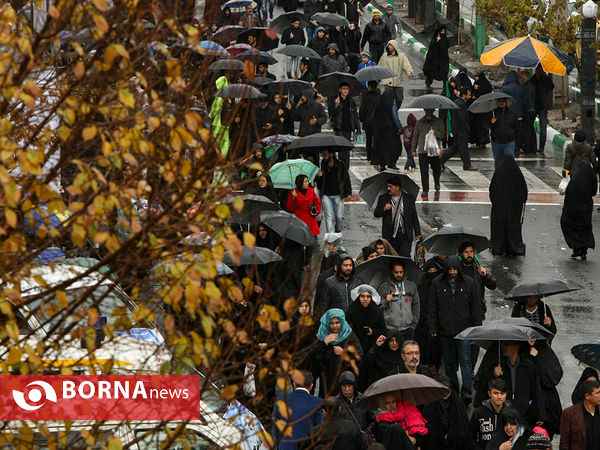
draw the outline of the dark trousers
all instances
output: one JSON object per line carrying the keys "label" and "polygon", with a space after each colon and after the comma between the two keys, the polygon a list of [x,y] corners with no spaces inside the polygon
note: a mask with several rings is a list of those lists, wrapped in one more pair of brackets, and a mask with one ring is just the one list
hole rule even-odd
{"label": "dark trousers", "polygon": [[374,152],[374,133],[372,129],[369,129],[365,128],[366,147],[367,159],[368,160],[372,162],[373,162]]}
{"label": "dark trousers", "polygon": [[469,168],[471,164],[470,158],[468,150],[468,136],[455,136],[453,144],[443,152],[440,158],[441,164],[446,164],[444,163],[457,153],[459,153],[461,160],[463,164],[463,169]]}
{"label": "dark trousers", "polygon": [[383,43],[376,44],[369,42],[369,48],[371,55],[371,60],[378,64],[380,59],[383,54],[385,48],[385,44]]}
{"label": "dark trousers", "polygon": [[536,111],[536,115],[539,117],[540,131],[539,141],[539,145],[538,149],[543,152],[546,142],[547,131],[548,115],[548,109],[541,109]]}
{"label": "dark trousers", "polygon": [[[338,159],[344,164],[346,172],[348,172],[350,164],[350,151],[340,151],[342,152],[338,152]],[[346,131],[338,129],[334,130],[336,136],[342,136],[349,140],[351,140],[352,135],[352,131]]]}
{"label": "dark trousers", "polygon": [[399,255],[400,256],[410,257],[411,253],[412,245],[412,241],[408,240],[405,234],[403,234],[399,229],[397,237],[388,239],[389,242]]}
{"label": "dark trousers", "polygon": [[536,153],[537,147],[536,136],[534,126],[536,115],[535,111],[529,111],[524,113],[522,126],[523,126],[522,132],[523,134],[523,153]]}
{"label": "dark trousers", "polygon": [[425,153],[418,154],[419,160],[420,171],[421,177],[422,189],[422,193],[427,193],[429,190],[429,169],[430,165],[433,173],[434,183],[436,187],[440,184],[441,167],[440,160],[440,156],[430,157]]}

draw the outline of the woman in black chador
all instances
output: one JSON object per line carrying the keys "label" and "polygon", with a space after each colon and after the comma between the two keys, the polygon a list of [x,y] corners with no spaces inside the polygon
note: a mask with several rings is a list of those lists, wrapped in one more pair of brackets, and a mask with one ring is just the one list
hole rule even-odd
{"label": "woman in black chador", "polygon": [[597,178],[589,161],[583,161],[578,167],[575,173],[571,179],[566,190],[564,203],[561,218],[561,227],[566,243],[573,251],[572,258],[580,257],[585,261],[587,254],[587,249],[596,247],[592,227],[593,197],[596,194],[598,185]]}
{"label": "woman in black chador", "polygon": [[525,254],[525,245],[522,238],[522,224],[525,205],[528,193],[527,186],[523,175],[512,155],[505,155],[503,160],[495,171],[490,184],[489,190],[492,207],[491,212],[491,250],[493,255],[521,256]]}
{"label": "woman in black chador", "polygon": [[449,68],[449,57],[448,53],[449,43],[446,33],[446,29],[445,25],[439,24],[434,34],[431,39],[423,68],[423,71],[426,76],[426,86],[429,88],[434,80],[446,81],[448,76]]}

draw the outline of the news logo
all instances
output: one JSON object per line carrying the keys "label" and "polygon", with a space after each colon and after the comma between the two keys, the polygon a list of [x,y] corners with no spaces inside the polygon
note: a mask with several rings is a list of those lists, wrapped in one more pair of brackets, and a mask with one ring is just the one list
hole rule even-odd
{"label": "news logo", "polygon": [[[14,400],[19,407],[27,411],[35,411],[42,407],[46,402],[36,405],[32,405],[28,403],[23,392],[16,390],[12,390],[12,395]],[[26,385],[26,387],[34,386],[38,386],[43,390],[45,399],[52,402],[57,403],[57,395],[53,387],[48,383],[44,381],[33,381]],[[39,403],[42,399],[42,391],[36,387],[29,390],[27,397],[29,401],[33,403]]]}

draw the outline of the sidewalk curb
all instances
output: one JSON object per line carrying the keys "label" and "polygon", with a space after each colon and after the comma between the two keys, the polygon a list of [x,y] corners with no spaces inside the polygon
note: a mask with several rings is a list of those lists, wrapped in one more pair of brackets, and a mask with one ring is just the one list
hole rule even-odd
{"label": "sidewalk curb", "polygon": [[[402,20],[403,29],[398,32],[398,38],[404,43],[411,46],[425,57],[428,48],[410,34],[404,27],[411,28]],[[555,145],[563,150],[563,156],[567,145],[571,143],[571,138],[562,134],[550,126],[547,126],[547,141],[551,141]],[[450,58],[452,62],[449,67],[451,76],[454,76],[458,73],[459,69],[464,69],[469,73],[468,69]],[[535,130],[539,135],[539,121],[536,119],[534,126]],[[600,102],[596,102],[598,112],[600,112]],[[570,88],[574,90],[577,88]]]}

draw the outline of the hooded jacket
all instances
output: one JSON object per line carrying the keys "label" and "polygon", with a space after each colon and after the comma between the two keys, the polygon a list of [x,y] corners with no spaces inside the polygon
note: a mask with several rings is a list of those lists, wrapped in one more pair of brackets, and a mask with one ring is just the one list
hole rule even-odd
{"label": "hooded jacket", "polygon": [[340,393],[335,396],[339,399],[340,409],[340,415],[355,424],[354,419],[358,422],[362,430],[366,429],[374,420],[373,412],[355,407],[356,405],[362,397],[362,393],[358,391],[358,381],[356,375],[350,371],[345,371],[340,376],[338,380],[338,386],[345,384],[352,384],[354,387],[354,395],[351,401]]}
{"label": "hooded jacket", "polygon": [[328,50],[329,41],[327,37],[319,38],[316,33],[315,36],[308,42],[307,47],[312,49],[322,57],[328,54],[327,48]]}
{"label": "hooded jacket", "polygon": [[330,43],[327,47],[328,50],[331,49],[335,50],[335,56],[331,56],[330,54],[326,54],[321,60],[319,71],[319,76],[330,73],[335,72],[347,72],[347,64],[346,60],[340,53],[338,45],[334,43]]}
{"label": "hooded jacket", "polygon": [[[332,308],[338,308],[346,311],[352,303],[351,291],[362,284],[365,284],[361,277],[355,274],[355,264],[353,259],[347,254],[341,254],[338,260],[336,273],[324,281],[321,291],[317,295],[315,301],[315,311],[317,318],[326,311]],[[352,271],[348,280],[344,280],[341,276],[342,263],[348,259],[352,261]]]}
{"label": "hooded jacket", "polygon": [[517,74],[514,70],[508,73],[502,85],[501,92],[509,94],[513,97],[514,101],[509,107],[515,114],[518,118],[522,118],[523,114],[527,109],[526,105],[527,103],[526,92],[524,86],[520,82]]}
{"label": "hooded jacket", "polygon": [[[382,299],[380,308],[381,308],[385,317],[388,328],[394,328],[403,331],[409,328],[416,328],[419,321],[420,313],[420,300],[416,284],[412,281],[404,279],[402,283],[396,283],[390,276],[390,280],[382,282],[377,289]],[[388,294],[394,293],[394,298],[390,301],[386,300]]]}
{"label": "hooded jacket", "polygon": [[403,140],[404,148],[409,151],[412,151],[413,136],[417,121],[416,117],[411,113],[407,116],[407,124],[402,128],[400,132],[403,136]]}
{"label": "hooded jacket", "polygon": [[600,171],[591,145],[586,142],[582,142],[572,141],[567,147],[564,159],[563,169],[569,171],[571,176],[573,176],[576,170],[583,161],[590,161],[596,173]]}
{"label": "hooded jacket", "polygon": [[[474,281],[462,273],[462,264],[457,256],[448,256],[443,273],[434,279],[430,290],[429,309],[429,325],[430,333],[446,337],[454,337],[468,327],[481,325],[482,319],[481,304]],[[458,274],[455,280],[455,287],[453,291],[449,274],[450,267],[458,269]]]}
{"label": "hooded jacket", "polygon": [[[312,91],[305,95],[307,101],[300,104],[292,111],[292,116],[294,120],[300,122],[298,136],[302,137],[322,132],[321,131],[321,127],[327,122],[327,115],[322,104],[314,100],[314,97]],[[314,125],[309,122],[313,117],[317,119],[317,121]]]}
{"label": "hooded jacket", "polygon": [[380,19],[379,23],[377,23],[373,20],[366,25],[364,31],[363,36],[361,42],[361,48],[364,48],[366,42],[376,45],[381,45],[386,43],[392,38],[392,34],[390,29],[384,20]]}
{"label": "hooded jacket", "polygon": [[497,413],[493,407],[489,398],[483,402],[481,406],[475,409],[472,414],[469,424],[469,433],[475,445],[475,449],[480,450],[478,449],[484,450],[491,439],[492,435],[503,426],[502,410],[512,407],[510,401],[506,400],[499,414]]}
{"label": "hooded jacket", "polygon": [[408,73],[412,73],[413,69],[408,59],[400,50],[400,46],[397,40],[391,40],[387,43],[396,49],[396,55],[389,54],[389,50],[386,50],[380,59],[379,64],[380,66],[389,68],[397,74],[397,77],[385,79],[381,82],[385,85],[395,87],[403,87],[403,72]]}

